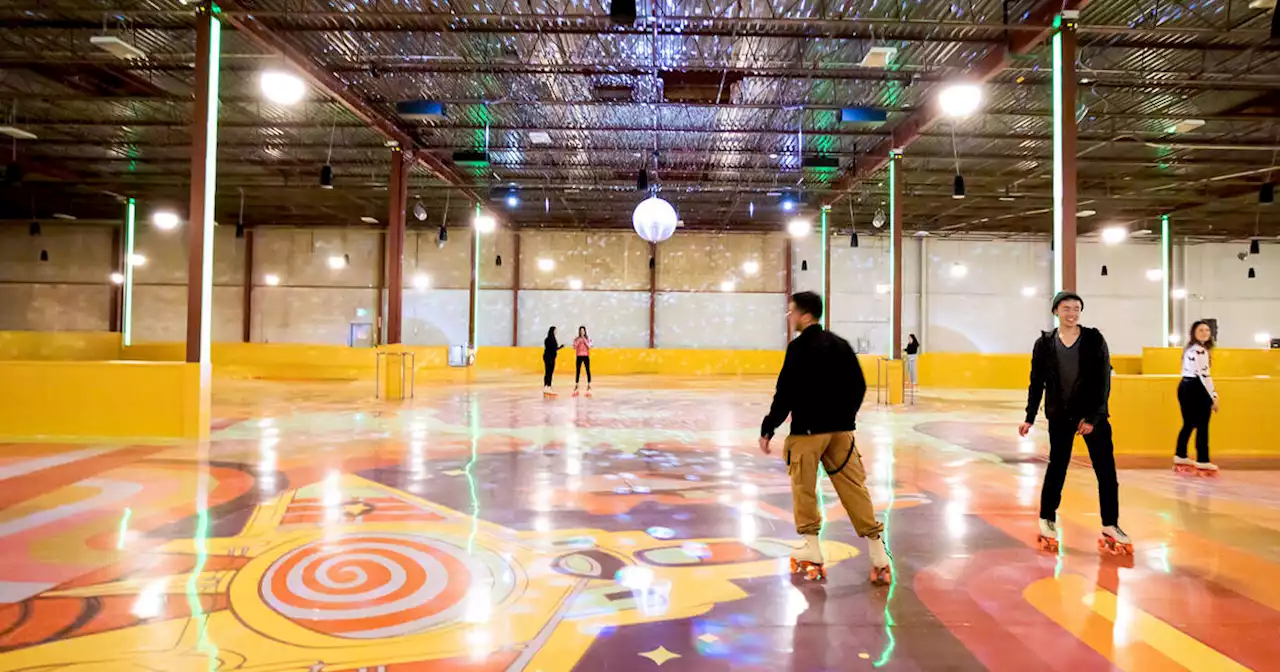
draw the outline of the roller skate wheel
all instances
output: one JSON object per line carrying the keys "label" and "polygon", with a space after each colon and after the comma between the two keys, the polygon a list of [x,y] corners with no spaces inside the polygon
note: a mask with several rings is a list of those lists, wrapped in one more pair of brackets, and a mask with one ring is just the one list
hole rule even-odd
{"label": "roller skate wheel", "polygon": [[872,567],[870,575],[870,582],[875,585],[889,585],[892,581],[892,571],[891,567],[882,567],[880,568]]}
{"label": "roller skate wheel", "polygon": [[1195,469],[1197,477],[1212,478],[1217,477],[1219,473],[1217,470],[1207,469]]}
{"label": "roller skate wheel", "polygon": [[1104,537],[1098,541],[1099,550],[1110,554],[1114,556],[1131,556],[1134,552],[1133,544],[1121,544],[1108,537]]}
{"label": "roller skate wheel", "polygon": [[1195,468],[1189,465],[1175,465],[1173,469],[1175,473],[1190,474],[1196,472]]}
{"label": "roller skate wheel", "polygon": [[1039,536],[1038,541],[1041,550],[1048,552],[1055,553],[1059,552],[1059,542],[1057,539],[1043,536]]}

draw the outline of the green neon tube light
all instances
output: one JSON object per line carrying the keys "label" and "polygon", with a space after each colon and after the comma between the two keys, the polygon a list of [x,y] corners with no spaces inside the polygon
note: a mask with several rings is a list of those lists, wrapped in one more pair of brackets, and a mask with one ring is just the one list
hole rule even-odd
{"label": "green neon tube light", "polygon": [[[1065,187],[1063,179],[1064,151],[1062,140],[1064,123],[1062,94],[1063,78],[1063,54],[1061,29],[1059,28],[1052,36],[1053,72],[1053,204],[1053,266],[1054,294],[1064,290],[1063,250],[1064,206]],[[1055,21],[1055,26],[1060,25],[1060,16]]]}
{"label": "green neon tube light", "polygon": [[1171,229],[1169,215],[1161,215],[1161,248],[1162,280],[1161,284],[1162,292],[1162,317],[1163,333],[1159,342],[1161,347],[1169,344],[1169,339],[1173,332],[1173,318],[1171,308],[1171,295],[1172,291],[1171,276]]}
{"label": "green neon tube light", "polygon": [[[480,239],[481,235],[479,229],[473,225],[472,229],[474,244],[474,249],[472,261],[472,268],[473,280],[476,290],[473,299],[473,308],[474,322],[471,326],[470,342],[469,346],[473,350],[478,349],[479,292],[480,288]],[[479,217],[481,213],[481,204],[475,203],[475,216]]]}
{"label": "green neon tube light", "polygon": [[821,210],[821,269],[822,273],[821,278],[822,286],[821,291],[824,309],[822,318],[820,322],[821,326],[826,330],[828,324],[827,320],[830,312],[829,297],[827,296],[828,278],[827,262],[828,238],[828,214],[829,208],[824,206]]}
{"label": "green neon tube light", "polygon": [[132,343],[132,317],[134,273],[133,261],[135,241],[136,209],[136,202],[134,198],[128,198],[126,206],[125,233],[125,240],[123,298],[121,309],[121,320],[122,344],[129,347]]}
{"label": "green neon tube light", "polygon": [[893,328],[897,318],[897,306],[900,299],[898,285],[894,281],[896,274],[897,238],[896,234],[898,226],[898,206],[896,195],[897,172],[901,154],[895,152],[891,157],[889,163],[889,223],[890,227],[889,270],[889,283],[891,290],[888,337],[889,339],[888,358],[892,360],[898,359],[898,344],[894,342]]}
{"label": "green neon tube light", "polygon": [[203,19],[210,22],[209,59],[206,136],[205,141],[205,161],[203,217],[204,223],[202,249],[203,262],[202,266],[201,333],[200,360],[203,373],[210,364],[212,309],[214,235],[214,203],[216,199],[217,145],[221,27],[221,23],[214,13]]}

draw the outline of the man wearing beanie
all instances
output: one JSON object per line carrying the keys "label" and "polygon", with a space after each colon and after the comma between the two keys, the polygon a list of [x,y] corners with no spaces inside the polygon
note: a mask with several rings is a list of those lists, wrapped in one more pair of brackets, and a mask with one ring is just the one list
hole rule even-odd
{"label": "man wearing beanie", "polygon": [[1059,327],[1041,335],[1033,349],[1025,420],[1018,433],[1025,437],[1033,425],[1043,397],[1050,439],[1050,454],[1041,494],[1039,543],[1044,550],[1058,552],[1056,516],[1076,435],[1083,436],[1097,480],[1102,527],[1099,548],[1110,553],[1132,555],[1132,541],[1118,526],[1118,489],[1111,427],[1108,420],[1111,367],[1107,342],[1099,330],[1079,325],[1084,303],[1080,296],[1070,291],[1062,291],[1053,298],[1052,311],[1059,321]]}

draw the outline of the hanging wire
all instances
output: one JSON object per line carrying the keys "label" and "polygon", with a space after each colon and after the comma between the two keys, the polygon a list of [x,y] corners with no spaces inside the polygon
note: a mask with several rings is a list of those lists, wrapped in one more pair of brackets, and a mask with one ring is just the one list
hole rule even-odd
{"label": "hanging wire", "polygon": [[332,122],[331,129],[331,134],[326,161],[326,165],[331,164],[332,151],[336,132],[336,115],[335,115]]}

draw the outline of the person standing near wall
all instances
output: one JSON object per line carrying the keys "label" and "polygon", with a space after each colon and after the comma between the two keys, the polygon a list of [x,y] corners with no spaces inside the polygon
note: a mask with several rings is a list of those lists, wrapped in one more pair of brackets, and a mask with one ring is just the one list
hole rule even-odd
{"label": "person standing near wall", "polygon": [[800,334],[788,345],[771,407],[762,423],[759,448],[766,455],[771,454],[770,443],[776,429],[791,415],[790,434],[783,445],[792,487],[796,527],[805,544],[791,555],[791,572],[804,572],[809,581],[826,577],[819,535],[822,524],[816,493],[819,466],[826,471],[859,536],[869,539],[872,583],[889,583],[892,575],[890,559],[882,537],[883,525],[876,520],[873,504],[865,484],[865,468],[853,442],[857,413],[866,394],[866,382],[854,351],[844,339],[823,329],[819,322],[823,312],[822,298],[811,291],[792,295],[787,315],[789,329]]}
{"label": "person standing near wall", "polygon": [[904,349],[908,380],[912,386],[918,386],[918,356],[920,348],[920,344],[915,334],[910,334],[907,345]]}
{"label": "person standing near wall", "polygon": [[[1177,440],[1174,461],[1174,470],[1183,473],[1195,473],[1212,476],[1218,474],[1218,467],[1209,460],[1209,424],[1212,413],[1218,411],[1218,398],[1210,374],[1210,352],[1214,346],[1211,329],[1207,321],[1199,320],[1192,324],[1188,342],[1183,354],[1182,377],[1177,393],[1183,421]],[[1197,457],[1194,463],[1188,458],[1188,443],[1193,430],[1196,434],[1196,445]]]}
{"label": "person standing near wall", "polygon": [[573,343],[576,357],[575,370],[575,385],[573,393],[574,398],[579,395],[579,383],[583,368],[585,365],[587,377],[587,386],[586,395],[589,399],[592,395],[591,385],[592,381],[590,362],[590,351],[592,344],[585,326],[580,326],[578,334]]}
{"label": "person standing near wall", "polygon": [[563,346],[559,345],[556,336],[556,326],[551,326],[544,342],[544,352],[543,356],[544,366],[544,397],[555,397],[556,395],[552,388],[552,381],[558,352]]}
{"label": "person standing near wall", "polygon": [[1059,546],[1056,517],[1076,435],[1084,438],[1097,481],[1102,527],[1099,548],[1110,553],[1133,555],[1132,540],[1118,527],[1118,488],[1111,428],[1108,418],[1111,369],[1108,345],[1100,331],[1079,325],[1084,300],[1074,292],[1064,291],[1057,294],[1052,301],[1052,312],[1059,320],[1059,328],[1042,334],[1034,345],[1025,420],[1018,431],[1024,438],[1033,426],[1043,396],[1049,429],[1050,454],[1041,493],[1039,542],[1043,550],[1057,552]]}

